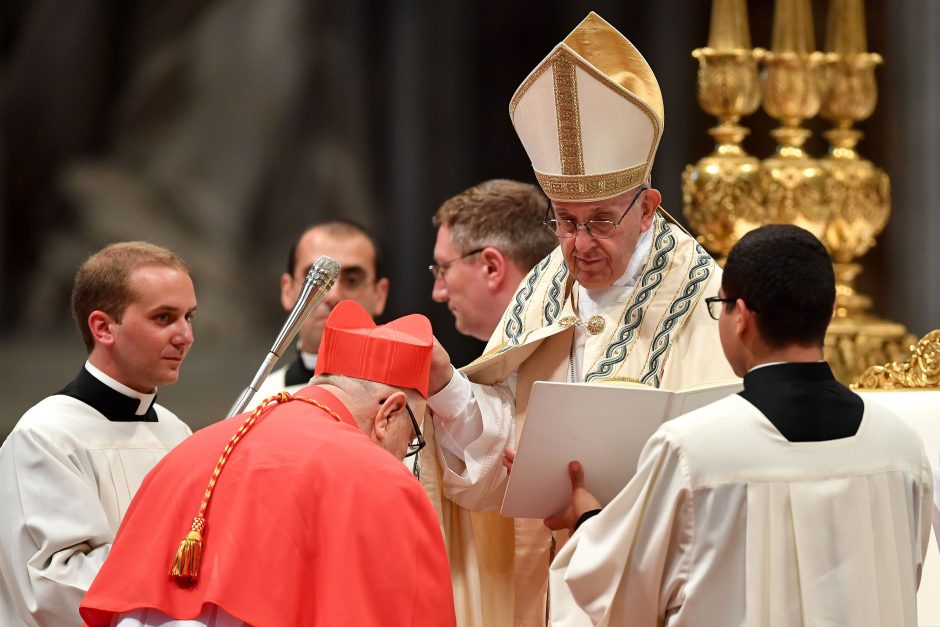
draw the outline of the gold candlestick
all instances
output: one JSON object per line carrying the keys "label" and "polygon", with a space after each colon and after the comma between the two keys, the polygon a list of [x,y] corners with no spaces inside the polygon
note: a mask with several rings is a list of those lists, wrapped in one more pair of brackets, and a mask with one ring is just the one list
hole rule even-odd
{"label": "gold candlestick", "polygon": [[[836,279],[836,312],[825,341],[825,353],[837,377],[847,384],[871,364],[902,360],[913,339],[901,325],[869,315],[871,299],[855,290],[854,282],[862,267],[853,261],[872,247],[890,214],[889,179],[883,171],[859,156],[855,148],[863,134],[851,126],[871,115],[878,97],[873,68],[882,61],[879,55],[867,52],[862,0],[832,0],[827,29],[826,54],[815,51],[810,0],[776,0],[771,51],[750,48],[745,0],[713,0],[708,46],[692,52],[698,63],[698,100],[703,109],[720,120],[709,132],[716,140],[716,150],[683,172],[684,213],[700,242],[716,256],[724,256],[742,234],[765,223],[790,223],[799,225],[818,235],[833,256]],[[739,124],[740,118],[754,111],[762,98],[765,111],[781,123],[772,133],[778,143],[775,154],[761,162],[746,153],[740,144],[749,131]],[[834,124],[825,134],[831,145],[827,156],[817,161],[802,149],[811,132],[800,125],[818,113]],[[757,62],[762,63],[765,71],[758,90]]]}
{"label": "gold candlestick", "polygon": [[698,239],[713,254],[724,257],[740,236],[761,223],[761,205],[758,185],[759,161],[744,150],[741,143],[750,130],[738,124],[741,117],[753,113],[759,105],[760,97],[757,58],[751,47],[745,0],[713,0],[708,46],[694,50],[692,56],[699,61],[698,82],[698,101],[703,110],[719,119],[719,124],[707,131],[716,141],[716,149],[693,166],[687,166],[682,177],[684,206],[683,211],[691,227],[699,234]]}
{"label": "gold candlestick", "polygon": [[830,221],[823,239],[837,263],[848,263],[867,252],[875,242],[875,236],[884,228],[890,213],[889,181],[887,175],[869,161],[860,157],[854,148],[864,135],[850,127],[870,116],[877,101],[877,88],[873,68],[882,62],[881,55],[866,52],[863,5],[861,0],[832,0],[828,20],[826,53],[823,59],[823,86],[820,116],[834,123],[834,128],[823,134],[830,142],[829,153],[821,163],[829,175],[824,196],[830,215]]}
{"label": "gold candlestick", "polygon": [[867,52],[863,4],[861,0],[832,0],[828,17],[826,51],[822,63],[823,85],[820,115],[835,125],[823,134],[830,142],[829,152],[819,163],[826,174],[823,201],[829,220],[822,237],[833,258],[837,284],[836,311],[827,336],[827,356],[842,381],[852,380],[870,364],[899,360],[913,339],[902,325],[869,315],[872,299],[855,291],[855,280],[862,266],[852,261],[874,246],[876,237],[886,225],[890,212],[889,178],[885,172],[857,153],[856,146],[864,134],[852,128],[853,124],[868,118],[873,111],[877,100],[877,88],[873,69],[882,61],[880,55]]}
{"label": "gold candlestick", "polygon": [[820,54],[815,50],[810,0],[777,0],[775,7],[772,50],[759,54],[765,69],[763,80],[763,105],[766,112],[782,124],[770,134],[778,141],[777,154],[763,161],[761,173],[761,184],[767,223],[794,223],[822,237],[828,219],[822,201],[825,174],[816,160],[809,157],[802,147],[812,132],[801,127],[802,121],[817,114],[820,104]]}

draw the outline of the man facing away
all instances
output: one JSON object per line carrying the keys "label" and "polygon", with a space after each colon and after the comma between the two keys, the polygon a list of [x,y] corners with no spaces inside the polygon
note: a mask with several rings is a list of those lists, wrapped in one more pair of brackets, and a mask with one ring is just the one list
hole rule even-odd
{"label": "man facing away", "polygon": [[436,347],[430,387],[435,447],[422,456],[422,479],[430,495],[437,495],[455,583],[455,599],[460,625],[541,626],[545,624],[549,562],[566,533],[555,537],[537,520],[503,519],[496,513],[505,491],[506,473],[501,464],[504,449],[514,447],[524,426],[529,397],[534,381],[595,382],[626,379],[669,389],[733,379],[733,373],[721,355],[718,334],[703,299],[718,292],[721,270],[697,242],[657,210],[661,194],[649,186],[653,159],[663,128],[663,102],[655,76],[638,51],[608,23],[592,12],[524,81],[510,102],[511,120],[531,160],[537,180],[552,203],[544,222],[560,244],[523,279],[482,356],[456,374],[444,349]]}
{"label": "man facing away", "polygon": [[206,427],[171,452],[145,479],[119,532],[112,553],[82,604],[81,615],[90,626],[191,625],[278,627],[293,625],[379,627],[455,625],[449,569],[437,517],[421,486],[399,460],[418,451],[424,441],[415,418],[424,412],[433,339],[428,319],[414,314],[377,328],[367,312],[354,301],[343,301],[333,310],[325,325],[314,380],[294,396],[284,392],[252,412]]}
{"label": "man facing away", "polygon": [[455,319],[455,326],[460,333],[485,341],[491,338],[522,278],[558,245],[557,239],[543,227],[543,222],[548,203],[536,186],[511,180],[494,179],[482,182],[445,201],[432,218],[437,231],[433,263],[429,268],[435,280],[431,297],[437,302],[446,303]]}
{"label": "man facing away", "polygon": [[835,285],[831,262],[824,247],[811,233],[791,225],[771,225],[746,233],[729,253],[718,297],[709,298],[727,360],[743,378],[744,391],[663,424],[645,445],[635,476],[622,492],[592,518],[598,504],[584,488],[583,475],[591,473],[590,460],[571,464],[573,498],[566,513],[545,523],[555,528],[580,526],[553,562],[551,572],[552,624],[629,626],[848,625],[855,627],[916,627],[916,593],[930,534],[931,470],[919,436],[894,414],[864,400],[836,381],[823,357],[824,336],[833,312]]}
{"label": "man facing away", "polygon": [[340,264],[342,269],[332,289],[309,315],[298,335],[298,354],[292,362],[272,372],[258,390],[254,398],[259,401],[282,390],[295,391],[309,382],[314,372],[325,321],[338,302],[345,299],[355,300],[375,319],[384,312],[390,282],[383,275],[381,250],[377,241],[363,226],[348,220],[337,219],[312,225],[301,236],[289,252],[287,270],[280,278],[281,305],[287,313],[292,310],[311,266],[322,255],[329,256]]}
{"label": "man facing away", "polygon": [[193,341],[192,320],[197,304],[188,266],[174,253],[143,241],[111,244],[87,259],[77,273],[71,297],[72,312],[89,354],[77,377],[60,392],[41,401],[25,413],[0,449],[0,604],[0,624],[9,627],[17,625],[81,625],[77,606],[108,554],[120,522],[145,474],[174,446],[190,435],[189,427],[155,401],[158,388],[175,382]]}

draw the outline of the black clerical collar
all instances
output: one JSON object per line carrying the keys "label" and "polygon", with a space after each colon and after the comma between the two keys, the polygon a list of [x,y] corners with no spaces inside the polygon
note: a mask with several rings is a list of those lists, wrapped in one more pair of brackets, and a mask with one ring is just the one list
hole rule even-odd
{"label": "black clerical collar", "polygon": [[156,395],[152,398],[146,412],[138,415],[141,399],[128,396],[114,389],[83,367],[74,380],[58,393],[69,396],[87,404],[105,416],[109,421],[120,422],[157,422],[158,418],[154,407]]}
{"label": "black clerical collar", "polygon": [[864,414],[864,403],[861,398],[836,380],[827,362],[791,362],[769,365],[752,370],[745,375],[743,382],[744,389],[738,394],[757,408],[787,440],[792,442],[825,441],[850,437],[856,434]]}
{"label": "black clerical collar", "polygon": [[306,367],[301,355],[298,353],[295,359],[288,368],[285,373],[285,387],[299,385],[308,384],[314,373],[314,370]]}
{"label": "black clerical collar", "polygon": [[834,376],[828,363],[824,361],[816,362],[785,362],[756,367],[744,375],[743,384],[745,388],[785,382],[812,381],[821,381],[834,380]]}

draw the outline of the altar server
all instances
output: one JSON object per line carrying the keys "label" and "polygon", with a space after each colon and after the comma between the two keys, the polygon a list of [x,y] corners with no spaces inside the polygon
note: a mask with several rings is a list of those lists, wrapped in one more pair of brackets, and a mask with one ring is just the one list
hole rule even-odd
{"label": "altar server", "polygon": [[191,434],[189,428],[168,410],[155,403],[158,388],[175,382],[193,341],[192,323],[197,303],[188,267],[175,253],[143,241],[109,245],[86,260],[77,273],[71,298],[72,312],[89,354],[74,380],[57,393],[42,400],[24,414],[0,449],[0,624],[6,627],[23,625],[60,626],[81,625],[77,606],[108,554],[120,521],[146,473],[174,446]]}
{"label": "altar server", "polygon": [[879,406],[867,402],[835,380],[823,356],[824,336],[832,315],[835,289],[831,262],[822,244],[809,232],[790,225],[764,226],[744,235],[729,253],[719,295],[708,299],[712,315],[717,318],[724,352],[736,373],[744,376],[744,391],[664,424],[646,445],[631,483],[595,516],[582,477],[591,473],[590,459],[572,465],[573,499],[566,513],[545,523],[554,528],[578,528],[551,565],[552,625],[601,625],[633,627],[847,625],[854,627],[917,626],[916,593],[929,540],[932,499],[932,471],[919,436],[899,418]]}

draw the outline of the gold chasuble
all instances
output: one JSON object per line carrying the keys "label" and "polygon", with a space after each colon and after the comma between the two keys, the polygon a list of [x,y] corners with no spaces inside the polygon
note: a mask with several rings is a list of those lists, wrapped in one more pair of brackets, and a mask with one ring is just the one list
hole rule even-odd
{"label": "gold chasuble", "polygon": [[[525,422],[529,395],[534,381],[566,381],[570,379],[574,325],[587,327],[581,382],[627,380],[672,389],[735,378],[720,348],[717,323],[708,315],[704,297],[719,293],[721,270],[699,244],[676,226],[657,214],[653,227],[652,247],[643,270],[627,298],[586,321],[579,320],[577,310],[577,283],[572,280],[559,248],[543,260],[522,281],[483,356],[461,370],[474,383],[499,387],[513,372],[517,373],[514,420],[502,422],[503,429],[514,430],[513,442],[517,443]],[[548,566],[554,553],[568,537],[556,533],[554,547],[551,533],[540,520],[502,518],[498,512],[505,488],[505,471],[501,467],[502,448],[487,451],[479,462],[492,469],[486,486],[469,500],[447,485],[447,459],[430,432],[426,451],[422,451],[422,480],[440,514],[451,565],[458,622],[461,626],[545,625]],[[425,420],[425,431],[433,431],[433,420]]]}

